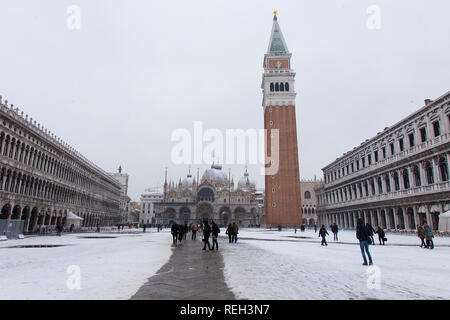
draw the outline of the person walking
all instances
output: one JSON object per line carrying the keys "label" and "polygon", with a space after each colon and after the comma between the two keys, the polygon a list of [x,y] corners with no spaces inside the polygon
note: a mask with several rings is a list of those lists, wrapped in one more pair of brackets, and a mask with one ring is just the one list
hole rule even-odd
{"label": "person walking", "polygon": [[203,238],[204,244],[204,246],[202,250],[206,250],[206,245],[208,245],[208,249],[212,250],[211,249],[209,241],[210,233],[211,233],[211,229],[207,221],[205,221],[203,229],[203,233],[204,239]]}
{"label": "person walking", "polygon": [[191,225],[192,237],[191,235],[192,240],[196,240],[196,235],[198,228],[197,223],[196,225],[195,223]]}
{"label": "person walking", "polygon": [[364,225],[364,221],[360,218],[359,217],[357,221],[356,236],[360,243],[361,254],[362,254],[364,260],[363,265],[368,265],[366,256],[366,252],[369,259],[369,265],[373,265],[373,261],[369,250],[369,243],[370,239],[369,232],[367,225]]}
{"label": "person walking", "polygon": [[214,250],[215,246],[217,251],[218,249],[218,243],[217,238],[218,240],[218,234],[220,233],[220,229],[214,221],[213,220],[211,225],[212,241],[212,248],[211,250]]}
{"label": "person walking", "polygon": [[336,223],[333,224],[331,229],[334,235],[334,241],[338,241],[338,227]]}
{"label": "person walking", "polygon": [[427,244],[425,242],[425,231],[423,226],[419,225],[418,224],[417,230],[417,234],[420,239],[421,239],[421,243],[420,247],[423,248],[421,247],[427,248]]}
{"label": "person walking", "polygon": [[424,227],[424,231],[427,247],[429,249],[434,249],[434,244],[432,238],[433,240],[434,236],[431,227],[427,224],[425,222],[423,229]]}
{"label": "person walking", "polygon": [[147,232],[146,231],[146,229],[147,225],[145,224],[143,224],[143,233]]}
{"label": "person walking", "polygon": [[317,225],[315,223],[314,226],[315,233],[317,233]]}
{"label": "person walking", "polygon": [[186,237],[189,229],[188,228],[188,227],[186,223],[183,227],[183,230],[184,240],[186,240]]}
{"label": "person walking", "polygon": [[234,222],[233,221],[232,230],[232,243],[237,243],[237,237],[239,228],[237,224]]}
{"label": "person walking", "polygon": [[232,235],[233,233],[232,228],[232,224],[230,223],[227,228],[225,233],[227,234],[229,239],[229,243],[232,243]]}
{"label": "person walking", "polygon": [[171,233],[173,237],[173,244],[175,245],[177,244],[178,230],[178,225],[175,223],[173,223],[171,227]]}
{"label": "person walking", "polygon": [[185,226],[181,224],[179,224],[178,227],[178,239],[180,243],[181,243],[184,237],[185,233]]}
{"label": "person walking", "polygon": [[370,236],[369,243],[369,244],[373,244],[373,245],[375,244],[373,236],[375,233],[375,231],[373,227],[368,223],[367,222],[366,227],[368,232],[369,238]]}
{"label": "person walking", "polygon": [[381,245],[385,245],[385,233],[383,229],[379,226],[377,226],[376,234],[377,232],[379,239],[380,246]]}
{"label": "person walking", "polygon": [[319,231],[319,237],[323,237],[322,238],[321,246],[325,245],[326,246],[328,245],[326,241],[326,235],[329,235],[324,225],[322,225],[321,229]]}
{"label": "person walking", "polygon": [[58,224],[56,228],[58,236],[61,236],[62,235],[63,227],[61,224]]}

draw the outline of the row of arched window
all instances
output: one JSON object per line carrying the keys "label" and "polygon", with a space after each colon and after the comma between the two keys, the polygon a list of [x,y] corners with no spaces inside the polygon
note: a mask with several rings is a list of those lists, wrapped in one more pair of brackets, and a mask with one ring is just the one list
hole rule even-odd
{"label": "row of arched window", "polygon": [[285,92],[283,91],[289,92],[289,83],[287,82],[280,82],[282,83],[276,82],[278,83],[270,83],[270,91],[273,92]]}
{"label": "row of arched window", "polygon": [[[3,156],[8,157],[21,163],[56,177],[89,189],[100,188],[104,189],[104,186],[89,177],[89,172],[82,173],[78,170],[74,169],[75,163],[65,163],[48,154],[9,135],[2,132],[0,134],[0,155]],[[108,190],[109,196],[110,198],[116,197],[116,195]]]}
{"label": "row of arched window", "polygon": [[84,194],[78,191],[68,188],[57,183],[40,178],[38,178],[32,175],[3,167],[0,171],[0,190],[46,200],[50,200],[70,204],[87,206],[93,209],[106,210],[104,209],[112,210],[117,207],[117,203],[104,200],[102,201],[90,196]]}
{"label": "row of arched window", "polygon": [[[337,203],[372,196],[378,194],[388,193],[397,191],[410,189],[412,187],[419,187],[423,185],[428,185],[440,182],[445,182],[449,180],[449,171],[447,161],[445,157],[440,157],[437,163],[437,173],[438,177],[436,177],[433,161],[428,161],[398,170],[354,184],[347,186],[331,192],[327,192],[324,199],[329,204]],[[423,172],[420,167],[420,166],[423,166]]]}
{"label": "row of arched window", "polygon": [[[403,151],[407,148],[412,148],[417,145],[417,140],[420,143],[424,143],[431,137],[437,137],[441,135],[441,131],[440,120],[438,119],[431,122],[431,129],[425,126],[418,128],[418,138],[416,138],[416,133],[414,132],[409,133],[406,138],[402,137],[397,139],[397,141],[393,141],[377,150],[374,151],[360,158],[355,160],[351,163],[344,166],[343,165],[338,169],[332,172],[328,172],[325,177],[326,183],[329,183],[365,168],[369,166]],[[450,115],[448,115],[448,120],[450,124]]]}

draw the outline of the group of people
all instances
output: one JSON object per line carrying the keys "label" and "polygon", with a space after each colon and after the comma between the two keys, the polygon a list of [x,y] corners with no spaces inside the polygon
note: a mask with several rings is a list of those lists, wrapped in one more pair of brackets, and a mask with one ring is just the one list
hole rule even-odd
{"label": "group of people", "polygon": [[[385,231],[378,225],[376,230],[368,223],[364,224],[364,220],[360,218],[357,220],[356,237],[359,240],[361,252],[363,259],[363,265],[372,265],[373,263],[372,257],[369,250],[369,245],[375,245],[374,235],[378,233],[379,244],[384,246],[387,239],[385,236]],[[433,249],[434,247],[433,239],[434,237],[431,227],[425,223],[422,225],[418,225],[417,230],[417,234],[421,241],[420,248]],[[323,224],[319,232],[319,237],[322,237],[321,245],[327,246],[326,236],[329,235],[324,225]],[[335,222],[330,227],[334,235],[334,240],[338,240],[337,234],[338,232],[338,227]]]}
{"label": "group of people", "polygon": [[417,234],[420,239],[421,239],[421,243],[420,247],[422,248],[429,249],[433,249],[434,247],[433,239],[434,237],[431,227],[427,224],[425,222],[422,226],[418,224],[417,230]]}
{"label": "group of people", "polygon": [[237,224],[236,226],[236,223],[232,223],[234,224],[229,224],[227,228],[226,233],[227,234],[229,239],[229,243],[237,243],[237,237],[239,228]]}
{"label": "group of people", "polygon": [[[171,233],[173,237],[173,244],[177,245],[178,241],[180,244],[184,238],[185,241],[187,232],[192,232],[191,240],[196,240],[197,231],[201,228],[203,235],[203,239],[204,245],[202,250],[206,250],[206,246],[210,250],[218,250],[219,246],[217,241],[220,230],[219,226],[212,220],[210,225],[206,219],[199,227],[197,224],[178,224],[174,223],[171,227]],[[239,228],[237,224],[233,223],[228,225],[226,232],[229,238],[229,243],[237,243],[237,237]],[[210,238],[212,238],[212,245],[211,247]]]}
{"label": "group of people", "polygon": [[181,243],[184,238],[185,241],[186,237],[187,232],[188,234],[189,228],[187,224],[183,225],[184,224],[178,224],[174,223],[171,227],[171,233],[173,237],[173,244],[175,245],[179,242]]}
{"label": "group of people", "polygon": [[[203,239],[204,245],[202,250],[206,250],[207,245],[209,250],[214,250],[215,247],[217,251],[218,249],[218,243],[217,238],[218,240],[218,234],[220,233],[220,229],[213,219],[210,226],[207,220],[205,220],[202,226],[203,226],[203,234],[204,238]],[[209,240],[210,236],[212,236],[212,248],[211,248]]]}

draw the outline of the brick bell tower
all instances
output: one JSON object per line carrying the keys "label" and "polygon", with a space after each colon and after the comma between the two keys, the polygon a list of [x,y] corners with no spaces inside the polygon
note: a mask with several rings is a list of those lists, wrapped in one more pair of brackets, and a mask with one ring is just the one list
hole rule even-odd
{"label": "brick bell tower", "polygon": [[[298,226],[302,224],[301,198],[299,171],[296,122],[295,103],[296,94],[294,91],[295,73],[291,68],[291,54],[288,49],[280,28],[277,17],[277,11],[274,11],[273,25],[267,52],[264,57],[264,70],[262,83],[263,97],[262,105],[264,110],[264,127],[267,131],[266,144],[266,154],[271,160],[270,164],[266,165],[265,180],[265,192],[266,226]],[[278,129],[279,144],[277,149],[276,142],[276,133],[274,129]],[[278,157],[273,155],[278,151]]]}

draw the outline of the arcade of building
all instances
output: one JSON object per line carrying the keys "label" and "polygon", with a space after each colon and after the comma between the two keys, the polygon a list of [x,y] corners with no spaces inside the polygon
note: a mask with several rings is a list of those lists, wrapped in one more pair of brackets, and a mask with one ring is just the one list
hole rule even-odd
{"label": "arcade of building", "polygon": [[449,154],[450,146],[450,92],[447,93],[433,101],[426,99],[424,107],[392,126],[379,133],[373,138],[364,142],[323,169],[325,184],[315,190],[318,201],[318,215],[319,223],[327,225],[336,222],[340,227],[355,228],[357,218],[361,218],[375,226],[380,226],[387,229],[399,229],[414,230],[418,224],[428,223],[434,230],[438,230],[439,214],[450,210]]}
{"label": "arcade of building", "polygon": [[84,219],[82,226],[113,225],[119,216],[120,184],[108,174],[96,166],[76,151],[26,115],[13,105],[9,106],[7,100],[3,103],[0,96],[0,156],[1,160],[0,175],[0,204],[1,210],[0,219],[24,220],[24,232],[34,232],[39,225],[54,226],[66,223],[69,211]]}

